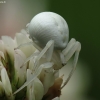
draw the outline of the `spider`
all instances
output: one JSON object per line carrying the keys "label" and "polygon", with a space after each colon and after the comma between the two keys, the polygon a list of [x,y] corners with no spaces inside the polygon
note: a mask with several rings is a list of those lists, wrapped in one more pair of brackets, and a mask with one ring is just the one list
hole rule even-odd
{"label": "spider", "polygon": [[[74,60],[72,65],[72,69],[67,79],[64,83],[61,88],[62,88],[67,84],[76,68],[77,60],[78,62],[79,53],[81,49],[81,44],[73,38],[68,42],[69,36],[69,31],[67,23],[61,16],[55,13],[51,12],[43,12],[38,14],[31,20],[31,21],[27,26],[27,32],[28,32],[30,37],[32,40],[32,42],[26,43],[19,46],[16,48],[21,48],[22,46],[29,45],[34,45],[34,47],[40,51],[40,52],[36,60],[35,67],[36,71],[33,78],[28,81],[21,87],[16,91],[13,93],[15,94],[25,87],[26,86],[35,79],[36,76],[38,76],[38,72],[41,70],[41,66],[39,69],[38,64],[39,60],[42,59],[43,56],[45,56],[46,60],[50,62],[53,62],[54,66],[53,66],[55,70],[57,70],[65,66],[69,60],[73,55],[75,52]],[[28,58],[24,64],[28,62],[34,55],[34,54]],[[52,66],[51,64],[49,67]]]}

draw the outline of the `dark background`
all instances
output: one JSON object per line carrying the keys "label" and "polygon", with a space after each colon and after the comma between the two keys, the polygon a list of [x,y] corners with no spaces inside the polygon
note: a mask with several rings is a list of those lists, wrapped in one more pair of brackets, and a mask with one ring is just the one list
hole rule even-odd
{"label": "dark background", "polygon": [[80,59],[87,63],[90,66],[83,66],[88,68],[91,73],[91,82],[88,90],[86,96],[87,94],[87,97],[97,100],[100,100],[100,59],[100,0],[19,0],[15,1],[9,0],[4,0],[7,2],[4,4],[0,4],[0,35],[9,35],[13,37],[14,36],[16,32],[18,32],[23,28],[25,28],[25,25],[30,22],[30,21],[34,15],[42,11],[50,11],[55,12],[59,14],[64,17],[67,22],[69,26],[70,38],[74,38],[79,41],[82,45],[82,49],[80,55]]}
{"label": "dark background", "polygon": [[81,42],[82,46],[82,49],[80,54],[80,58],[82,59],[89,64],[89,70],[90,70],[92,74],[92,81],[90,85],[91,85],[87,95],[91,97],[92,98],[98,98],[98,100],[100,100],[100,57],[99,59],[100,55],[100,0],[58,0],[51,0],[50,11],[56,12],[63,16],[66,20],[68,22],[70,35],[70,40],[72,37]]}

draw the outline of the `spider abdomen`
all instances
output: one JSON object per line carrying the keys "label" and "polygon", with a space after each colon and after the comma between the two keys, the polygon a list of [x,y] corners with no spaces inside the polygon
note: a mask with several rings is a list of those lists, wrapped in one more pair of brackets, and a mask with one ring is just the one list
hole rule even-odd
{"label": "spider abdomen", "polygon": [[31,21],[28,28],[29,28],[29,33],[32,39],[37,42],[42,46],[45,46],[48,41],[50,40],[54,40],[54,47],[57,49],[64,49],[66,46],[68,42],[69,35],[69,31],[68,26],[65,20],[59,15],[55,13],[51,12],[43,12],[38,14],[31,20]]}

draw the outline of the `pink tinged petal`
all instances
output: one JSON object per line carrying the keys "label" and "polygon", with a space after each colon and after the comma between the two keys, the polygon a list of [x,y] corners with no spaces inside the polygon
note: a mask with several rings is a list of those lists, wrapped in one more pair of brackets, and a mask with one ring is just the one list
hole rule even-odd
{"label": "pink tinged petal", "polygon": [[17,87],[19,87],[25,82],[26,78],[26,71],[27,65],[25,65],[27,64],[23,65],[24,61],[25,63],[26,57],[22,51],[18,49],[16,51],[15,49],[14,56],[15,61],[14,64],[15,70],[16,74],[15,72],[16,75],[15,75],[17,83],[16,81],[17,84]]}
{"label": "pink tinged petal", "polygon": [[[25,43],[32,42],[26,35],[21,33],[17,33],[16,35],[16,39],[17,43],[18,46]],[[32,45],[26,45],[20,48],[24,53],[26,56],[27,57],[31,56],[35,51],[36,50],[34,46]]]}
{"label": "pink tinged petal", "polygon": [[60,98],[58,97],[55,98],[51,100],[60,100]]}
{"label": "pink tinged petal", "polygon": [[0,80],[0,96],[1,98],[4,94],[4,90],[2,82]]}
{"label": "pink tinged petal", "polygon": [[5,90],[5,93],[8,99],[9,100],[14,100],[14,98],[12,94],[12,90],[10,81],[5,68],[4,67],[1,71],[1,78],[4,90]]}

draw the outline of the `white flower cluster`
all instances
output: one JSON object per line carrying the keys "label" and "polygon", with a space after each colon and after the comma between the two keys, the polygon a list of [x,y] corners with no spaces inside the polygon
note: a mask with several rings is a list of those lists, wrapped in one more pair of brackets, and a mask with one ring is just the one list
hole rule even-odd
{"label": "white flower cluster", "polygon": [[[39,50],[35,47],[32,45],[26,45],[16,49],[15,48],[22,44],[32,42],[27,33],[25,30],[21,30],[21,32],[16,34],[15,38],[13,39],[10,37],[6,36],[2,36],[0,42],[0,100],[2,99],[3,100],[60,100],[59,96],[61,95],[61,85],[63,80],[62,77],[59,77],[59,70],[55,70],[56,66],[55,68],[56,64],[52,61],[51,62],[52,55],[48,55],[51,54],[52,54],[53,50],[52,48],[54,44],[53,41],[49,41],[49,43],[47,43],[47,45],[42,51],[41,48]],[[33,81],[25,88],[17,93],[18,94],[13,95],[14,92],[23,85],[26,81],[30,80],[33,79]],[[62,62],[57,62],[60,63]],[[31,56],[33,57],[30,57]]]}

